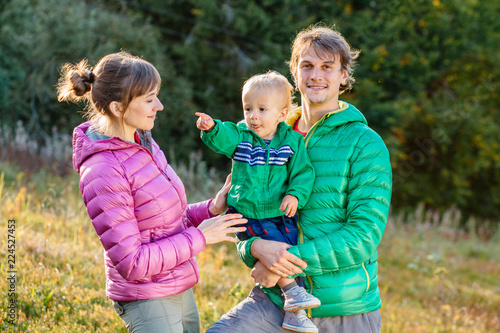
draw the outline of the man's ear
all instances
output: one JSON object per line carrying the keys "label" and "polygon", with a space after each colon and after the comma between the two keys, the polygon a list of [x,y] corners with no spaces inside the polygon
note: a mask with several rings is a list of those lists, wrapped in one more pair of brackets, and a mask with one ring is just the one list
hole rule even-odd
{"label": "man's ear", "polygon": [[348,84],[348,80],[349,74],[347,70],[344,70],[343,73],[343,84],[347,85]]}
{"label": "man's ear", "polygon": [[296,91],[300,90],[298,89],[297,72],[296,70],[293,74],[292,72],[292,76],[294,80],[294,87],[296,90]]}
{"label": "man's ear", "polygon": [[109,108],[113,115],[118,118],[121,118],[123,114],[122,105],[122,103],[114,101],[112,103],[111,101]]}

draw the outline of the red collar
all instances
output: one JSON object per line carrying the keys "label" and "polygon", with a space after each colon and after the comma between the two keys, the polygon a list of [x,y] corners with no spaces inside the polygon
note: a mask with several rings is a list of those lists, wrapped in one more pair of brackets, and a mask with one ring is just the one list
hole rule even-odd
{"label": "red collar", "polygon": [[306,137],[307,133],[305,132],[301,132],[298,128],[298,123],[300,119],[300,116],[296,121],[293,127],[293,130],[301,134],[305,137]]}
{"label": "red collar", "polygon": [[137,144],[141,145],[141,141],[139,136],[137,132],[135,132],[134,135],[134,140]]}

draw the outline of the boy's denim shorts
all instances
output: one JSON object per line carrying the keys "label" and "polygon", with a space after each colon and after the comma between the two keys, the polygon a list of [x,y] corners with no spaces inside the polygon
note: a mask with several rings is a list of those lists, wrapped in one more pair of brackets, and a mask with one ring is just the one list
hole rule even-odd
{"label": "boy's denim shorts", "polygon": [[[248,229],[244,232],[238,232],[236,235],[240,241],[248,239],[255,236],[261,237],[263,239],[283,242],[292,245],[297,245],[298,230],[297,226],[298,216],[289,217],[285,215],[282,216],[264,219],[257,219],[245,218],[249,221],[244,225]],[[236,209],[230,207],[226,213],[237,213]]]}

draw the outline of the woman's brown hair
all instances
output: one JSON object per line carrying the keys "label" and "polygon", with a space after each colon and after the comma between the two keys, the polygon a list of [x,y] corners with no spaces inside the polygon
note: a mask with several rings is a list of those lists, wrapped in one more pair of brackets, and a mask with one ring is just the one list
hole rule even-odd
{"label": "woman's brown hair", "polygon": [[62,69],[62,73],[57,88],[59,101],[67,101],[76,103],[82,101],[86,102],[86,109],[85,116],[95,124],[99,132],[104,131],[106,127],[111,125],[109,121],[117,121],[110,109],[111,102],[120,102],[124,111],[132,100],[153,90],[158,90],[161,84],[161,78],[155,67],[144,59],[134,56],[126,51],[110,54],[102,58],[92,70],[85,59],[76,64],[65,64]]}

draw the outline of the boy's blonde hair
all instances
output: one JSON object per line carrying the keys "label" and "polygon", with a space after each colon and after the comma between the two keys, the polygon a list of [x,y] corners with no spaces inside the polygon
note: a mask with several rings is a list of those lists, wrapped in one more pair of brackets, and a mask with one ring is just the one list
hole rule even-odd
{"label": "boy's blonde hair", "polygon": [[281,95],[283,98],[283,108],[287,108],[289,111],[296,106],[293,102],[293,97],[294,87],[290,83],[286,77],[279,73],[275,71],[268,71],[267,73],[255,75],[245,81],[242,90],[242,95],[261,89],[271,90],[276,96]]}

